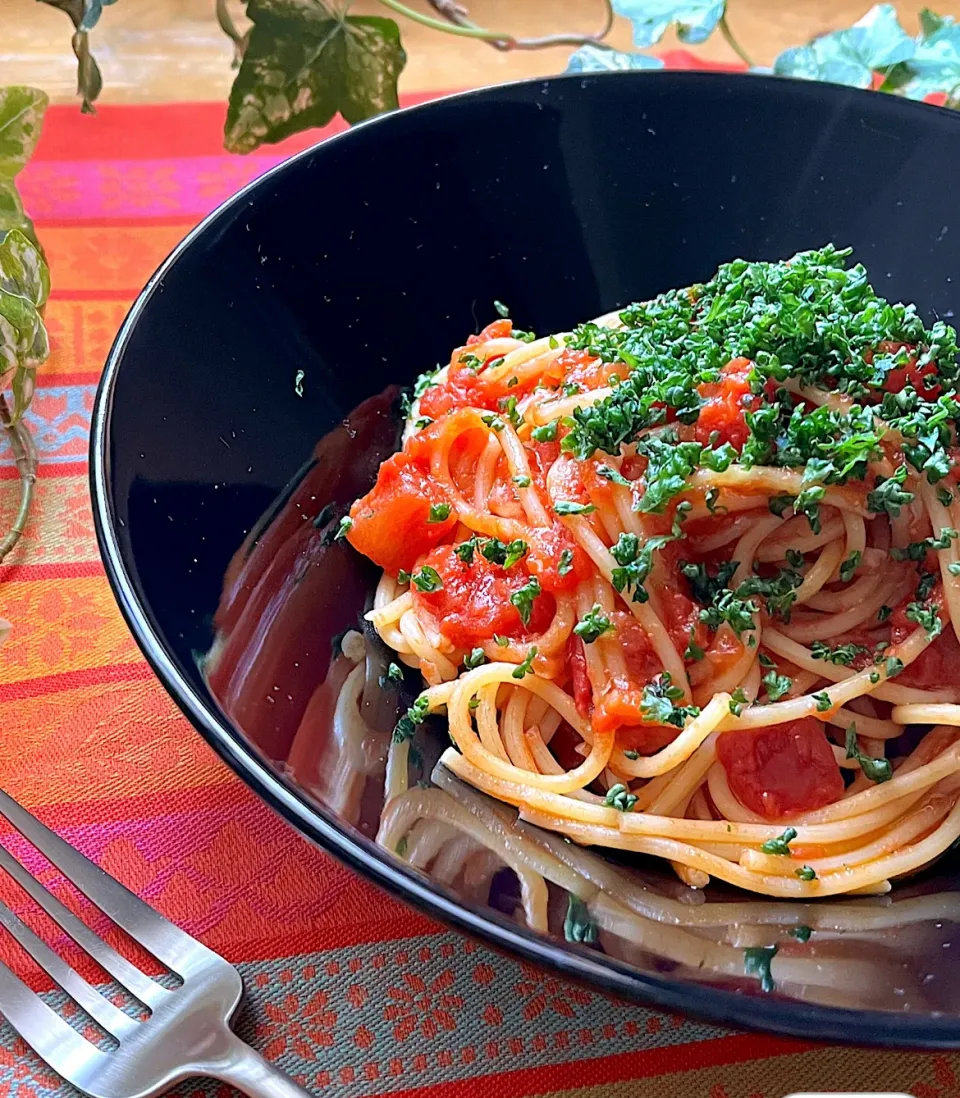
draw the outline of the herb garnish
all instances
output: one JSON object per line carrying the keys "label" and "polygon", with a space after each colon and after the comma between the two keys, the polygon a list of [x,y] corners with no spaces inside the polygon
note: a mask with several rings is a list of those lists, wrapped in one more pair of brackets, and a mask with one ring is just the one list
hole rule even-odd
{"label": "herb garnish", "polygon": [[664,671],[644,687],[641,700],[641,712],[645,720],[660,724],[671,724],[682,729],[688,718],[694,718],[699,715],[700,709],[695,706],[676,706],[675,702],[683,698],[683,691],[678,687],[673,685],[670,674]]}
{"label": "herb garnish", "polygon": [[573,629],[573,633],[582,639],[585,644],[593,643],[606,632],[612,631],[614,627],[609,617],[604,614],[600,605],[595,603]]}
{"label": "herb garnish", "polygon": [[870,780],[876,783],[880,783],[890,780],[893,775],[892,765],[890,761],[884,758],[876,758],[865,754],[859,748],[855,723],[851,723],[847,728],[845,738],[846,758],[856,760],[859,764],[864,775]]}

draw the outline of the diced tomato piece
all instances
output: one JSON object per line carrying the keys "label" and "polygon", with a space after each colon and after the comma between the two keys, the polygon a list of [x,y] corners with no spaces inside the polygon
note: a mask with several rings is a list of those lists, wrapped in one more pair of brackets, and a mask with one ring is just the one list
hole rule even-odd
{"label": "diced tomato piece", "polygon": [[485,392],[475,371],[463,366],[452,365],[448,368],[447,379],[439,384],[430,386],[420,398],[419,409],[421,415],[435,420],[454,409],[462,407],[491,407],[488,396]]}
{"label": "diced tomato piece", "polygon": [[490,323],[478,334],[470,335],[466,342],[467,347],[491,340],[510,337],[513,330],[512,321],[508,318],[503,318]]}
{"label": "diced tomato piece", "polygon": [[883,386],[884,392],[899,393],[908,385],[912,386],[916,391],[927,399],[935,401],[943,389],[938,382],[926,380],[937,376],[937,368],[935,363],[929,363],[918,369],[916,349],[912,345],[895,341],[881,341],[877,347],[877,352],[888,355],[894,355],[902,349],[906,349],[911,352],[906,366],[890,370],[885,377]]}
{"label": "diced tomato piece", "polygon": [[[960,664],[960,647],[953,626],[948,624],[937,638],[909,665],[894,680],[897,685],[909,686],[921,689],[944,689],[955,685]],[[891,644],[898,644],[918,628],[917,623],[906,619],[906,608],[915,599],[912,594],[906,596],[894,610],[890,618]],[[930,595],[929,605],[939,611],[942,604],[942,588],[939,582]]]}
{"label": "diced tomato piece", "polygon": [[644,756],[655,753],[672,742],[680,734],[680,729],[670,726],[648,724],[644,725],[621,726],[616,732],[616,744],[622,749],[635,751]]}
{"label": "diced tomato piece", "polygon": [[778,820],[816,809],[837,801],[844,792],[844,782],[821,722],[809,717],[800,720],[755,730],[729,731],[717,739],[717,755],[726,773],[731,792],[743,806],[768,819]]}
{"label": "diced tomato piece", "polygon": [[627,373],[625,364],[605,363],[599,358],[582,349],[567,348],[562,351],[555,363],[564,382],[577,385],[580,391],[589,391],[608,386],[613,376],[625,377]]}
{"label": "diced tomato piece", "polygon": [[[629,678],[611,678],[598,697],[594,699],[595,705],[592,720],[595,729],[602,731],[621,728],[625,726],[642,726],[636,735],[644,742],[659,742],[664,732],[663,727],[646,725],[642,707],[644,686],[662,671],[662,667],[643,628],[630,613],[615,610],[610,616],[616,631],[616,638],[623,651]],[[679,729],[667,729],[669,736],[664,742],[670,742]],[[628,748],[632,744],[623,742]]]}
{"label": "diced tomato piece", "polygon": [[546,478],[551,467],[560,455],[560,442],[552,442],[540,443],[532,441],[525,445],[532,476],[534,482],[545,499],[547,495]]}
{"label": "diced tomato piece", "polygon": [[581,638],[572,634],[568,643],[568,662],[571,674],[574,699],[578,713],[585,719],[589,717],[592,707],[592,687],[587,674],[585,654]]}
{"label": "diced tomato piece", "polygon": [[392,575],[402,568],[410,570],[420,556],[438,544],[457,524],[456,512],[452,510],[444,521],[428,523],[431,506],[446,503],[446,498],[440,485],[408,454],[402,452],[394,455],[382,464],[374,488],[351,506],[350,514],[353,524],[347,536],[352,546]]}
{"label": "diced tomato piece", "polygon": [[[709,639],[707,627],[699,621],[700,607],[687,595],[688,581],[680,574],[680,560],[683,554],[677,542],[670,542],[659,550],[663,579],[655,584],[660,599],[664,623],[675,646],[682,653],[690,642],[692,632],[694,642],[701,647],[706,647]],[[662,519],[668,516],[649,516]]]}
{"label": "diced tomato piece", "polygon": [[[549,528],[535,528],[531,531],[526,564],[531,574],[537,576],[544,590],[553,592],[573,589],[583,580],[593,574],[592,566],[586,554],[573,540],[565,528],[559,525]],[[560,570],[561,559],[565,551],[570,551],[569,565],[562,574]]]}
{"label": "diced tomato piece", "polygon": [[616,631],[615,635],[623,653],[631,679],[642,687],[653,679],[662,669],[660,662],[655,653],[646,632],[632,614],[619,610],[613,612],[610,617]]}
{"label": "diced tomato piece", "polygon": [[555,602],[552,595],[545,591],[533,599],[530,622],[524,627],[519,611],[509,600],[512,594],[529,583],[530,576],[521,564],[507,570],[489,561],[479,552],[474,553],[472,562],[467,564],[457,556],[452,545],[436,547],[420,564],[432,566],[441,576],[443,587],[435,592],[422,592],[412,585],[414,599],[430,611],[436,619],[441,632],[458,648],[469,648],[496,635],[520,637],[541,632],[547,628],[555,611]]}
{"label": "diced tomato piece", "polygon": [[722,368],[718,382],[699,385],[698,390],[703,402],[695,427],[696,441],[706,444],[715,431],[719,434],[719,443],[727,442],[739,451],[750,434],[743,413],[754,408],[758,398],[751,394],[749,378],[754,363],[744,358],[735,358]]}

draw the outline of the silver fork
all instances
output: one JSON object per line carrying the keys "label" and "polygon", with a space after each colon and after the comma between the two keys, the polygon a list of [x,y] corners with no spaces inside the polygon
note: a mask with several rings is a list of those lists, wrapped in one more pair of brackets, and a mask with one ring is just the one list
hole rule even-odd
{"label": "silver fork", "polygon": [[205,1076],[225,1081],[254,1098],[305,1098],[306,1092],[233,1034],[229,1023],[243,993],[241,975],[225,960],[183,932],[37,820],[0,789],[0,814],[70,880],[86,897],[183,982],[173,991],[161,986],[106,943],[43,886],[1,845],[0,865],[78,945],[151,1013],[141,1022],[117,1008],[40,939],[12,910],[0,901],[0,923],[63,990],[119,1044],[104,1052],[79,1034],[5,965],[0,962],[0,1013],[51,1068],[78,1089],[97,1098],[142,1098],[159,1094],[188,1077]]}

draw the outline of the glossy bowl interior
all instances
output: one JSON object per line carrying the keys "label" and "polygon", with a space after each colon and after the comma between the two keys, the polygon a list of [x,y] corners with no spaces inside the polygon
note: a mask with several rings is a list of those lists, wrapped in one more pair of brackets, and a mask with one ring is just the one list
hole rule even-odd
{"label": "glossy bowl interior", "polygon": [[[572,849],[513,822],[508,813],[439,772],[438,791],[413,813],[466,813],[495,855],[506,832],[539,862],[549,885],[550,934],[527,930],[514,872],[504,868],[481,893],[427,860],[421,871],[373,841],[379,817],[376,756],[358,779],[333,736],[333,706],[345,669],[335,641],[359,620],[375,578],[346,545],[330,543],[331,526],[397,443],[397,391],[491,318],[493,299],[507,300],[518,323],[539,332],[559,330],[628,302],[705,278],[731,257],[774,259],[830,241],[852,245],[881,294],[918,303],[925,316],[952,317],[960,282],[956,181],[960,173],[960,118],[950,112],[858,91],[761,77],[639,73],[530,82],[454,97],[375,121],[309,150],[252,184],[207,219],[169,258],[136,302],[111,353],[97,401],[92,446],[93,494],[103,556],[121,607],[159,677],[198,729],[251,786],[305,834],[375,880],[448,921],[526,957],[613,991],[725,1022],[826,1039],[890,1045],[960,1046],[960,897],[953,858],[883,898],[798,906],[746,900],[728,890],[693,898],[655,865]],[[571,944],[563,929],[570,874],[602,893],[599,942]],[[776,991],[764,994],[743,967],[748,951],[777,944]],[[425,777],[447,736],[434,727],[421,744]],[[369,715],[373,726],[393,720],[408,685]]]}

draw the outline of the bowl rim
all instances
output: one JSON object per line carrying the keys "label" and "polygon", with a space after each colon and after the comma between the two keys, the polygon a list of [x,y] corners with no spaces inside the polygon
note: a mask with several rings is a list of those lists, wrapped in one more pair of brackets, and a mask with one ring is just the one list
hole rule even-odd
{"label": "bowl rim", "polygon": [[244,741],[223,714],[183,674],[151,623],[147,604],[139,596],[117,534],[118,518],[113,507],[110,439],[116,380],[132,333],[163,280],[194,242],[216,230],[220,222],[280,177],[331,146],[367,140],[379,127],[392,126],[414,114],[440,114],[468,101],[498,100],[523,91],[579,82],[652,80],[679,85],[756,81],[765,94],[799,95],[817,93],[836,102],[852,98],[866,109],[869,99],[897,112],[935,112],[960,124],[958,115],[927,104],[842,86],[763,74],[664,69],[602,73],[570,73],[520,80],[443,96],[376,117],[323,139],[277,164],[233,194],[202,219],[167,256],[137,296],[111,346],[96,393],[90,430],[89,481],[97,541],[110,586],[123,616],[145,658],[174,702],[221,759],[266,803],[299,833],[375,884],[449,926],[567,978],[646,1005],[687,1014],[723,1026],[766,1031],[788,1037],[885,1048],[946,1050],[960,1048],[960,1017],[936,1012],[922,1015],[826,1006],[777,997],[762,997],[724,988],[646,973],[609,956],[526,929],[490,910],[467,904],[341,824],[326,808],[310,800]]}

